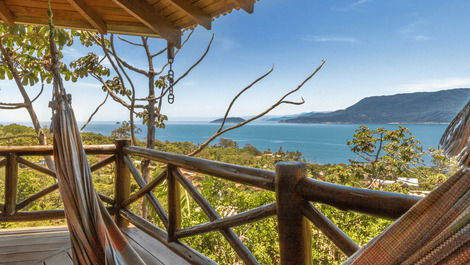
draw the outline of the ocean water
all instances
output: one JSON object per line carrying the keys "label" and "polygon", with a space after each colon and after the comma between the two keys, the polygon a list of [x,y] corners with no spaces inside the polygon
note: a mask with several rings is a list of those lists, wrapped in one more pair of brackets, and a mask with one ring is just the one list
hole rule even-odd
{"label": "ocean water", "polygon": [[[355,130],[359,125],[308,124],[289,124],[267,123],[257,123],[248,125],[227,133],[221,137],[236,141],[241,147],[246,144],[250,144],[256,147],[260,150],[265,150],[270,149],[275,151],[282,147],[284,151],[300,151],[305,158],[310,162],[321,163],[340,163],[347,162],[349,158],[354,158],[354,155],[347,146],[346,142],[352,139]],[[156,137],[160,140],[165,141],[189,141],[197,144],[203,142],[217,130],[219,124],[212,124],[208,122],[168,122],[165,129],[157,129]],[[437,147],[440,138],[447,125],[437,124],[408,124],[404,127],[408,127],[425,148],[433,147]],[[95,122],[87,127],[84,131],[99,133],[105,135],[110,135],[112,130],[118,127],[117,123],[105,122]],[[384,127],[391,130],[399,125],[384,124],[366,125],[371,128]],[[138,126],[142,129],[142,133],[139,137],[145,138],[145,127],[141,125]],[[212,143],[218,143],[217,139]]]}

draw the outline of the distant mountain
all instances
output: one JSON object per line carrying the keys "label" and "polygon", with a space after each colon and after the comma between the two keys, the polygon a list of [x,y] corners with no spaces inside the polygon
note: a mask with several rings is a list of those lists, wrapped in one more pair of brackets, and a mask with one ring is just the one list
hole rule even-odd
{"label": "distant mountain", "polygon": [[357,103],[345,109],[326,113],[319,113],[315,112],[304,114],[294,118],[283,119],[279,122],[288,123],[445,123],[450,122],[458,112],[470,99],[470,88],[460,88],[433,92],[423,92],[400,94],[385,96],[376,96],[364,98]]}
{"label": "distant mountain", "polygon": [[[226,123],[239,123],[245,121],[245,119],[238,117],[229,117],[226,119]],[[223,119],[224,118],[221,118],[211,121],[211,123],[222,123]]]}
{"label": "distant mountain", "polygon": [[265,121],[269,121],[271,122],[275,121],[279,121],[283,120],[296,118],[303,115],[304,115],[309,113],[305,112],[303,113],[288,115],[268,115],[264,116],[261,120]]}

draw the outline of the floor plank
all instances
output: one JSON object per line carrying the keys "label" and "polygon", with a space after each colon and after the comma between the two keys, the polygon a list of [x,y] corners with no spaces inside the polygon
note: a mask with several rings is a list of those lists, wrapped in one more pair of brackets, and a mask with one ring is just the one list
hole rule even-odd
{"label": "floor plank", "polygon": [[[72,265],[69,233],[66,227],[48,227],[44,228],[37,228],[0,230],[0,265],[60,265]],[[188,265],[189,263],[173,252],[160,242],[134,227],[123,230],[131,245],[143,259],[147,265]]]}

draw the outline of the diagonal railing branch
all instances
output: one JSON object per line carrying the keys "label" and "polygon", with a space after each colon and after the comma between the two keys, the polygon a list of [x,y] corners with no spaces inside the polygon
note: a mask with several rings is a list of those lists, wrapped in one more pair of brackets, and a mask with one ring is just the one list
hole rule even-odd
{"label": "diagonal railing branch", "polygon": [[201,234],[213,231],[242,225],[258,221],[276,214],[276,203],[272,203],[267,205],[262,206],[240,213],[227,217],[214,220],[214,221],[187,228],[179,230],[176,234],[177,238],[187,237]]}
{"label": "diagonal railing branch", "polygon": [[304,216],[308,219],[322,232],[343,252],[348,256],[350,256],[356,252],[360,247],[351,239],[339,228],[327,217],[311,204],[306,202],[302,210]]}
{"label": "diagonal railing branch", "polygon": [[53,171],[49,169],[36,164],[25,159],[21,157],[17,157],[18,164],[19,163],[20,163],[26,166],[35,170],[53,177],[56,178],[56,173]]}
{"label": "diagonal railing branch", "polygon": [[[149,202],[152,206],[161,220],[165,227],[168,228],[168,215],[153,193],[150,192],[145,194],[145,195]],[[126,156],[123,156],[124,161],[129,168],[130,171],[140,188],[144,188],[147,184],[146,182],[140,174],[139,170],[137,169],[128,155],[124,155]]]}
{"label": "diagonal railing branch", "polygon": [[165,180],[167,172],[165,169],[163,172],[162,172],[155,178],[147,184],[147,185],[131,195],[130,197],[121,203],[121,207],[124,208],[136,201],[146,194],[153,190],[153,189]]}
{"label": "diagonal railing branch", "polygon": [[99,198],[104,202],[109,203],[107,204],[113,205],[115,201],[113,201],[115,200],[103,194],[99,193],[98,194]]}
{"label": "diagonal railing branch", "polygon": [[58,189],[58,183],[54,183],[56,184],[51,185],[36,193],[27,198],[16,205],[16,211],[19,211],[24,208],[31,203],[51,193],[57,189]]}
{"label": "diagonal railing branch", "polygon": [[[189,193],[209,218],[212,222],[221,218],[220,217],[216,210],[212,208],[210,204],[202,195],[197,189],[177,168],[173,168],[170,173],[174,175],[180,183]],[[231,228],[222,228],[220,231],[236,252],[239,257],[247,264],[251,265],[258,264],[257,260],[250,251],[241,241]]]}
{"label": "diagonal railing branch", "polygon": [[90,167],[91,172],[97,171],[98,170],[116,161],[116,156],[114,155],[112,155],[94,164]]}

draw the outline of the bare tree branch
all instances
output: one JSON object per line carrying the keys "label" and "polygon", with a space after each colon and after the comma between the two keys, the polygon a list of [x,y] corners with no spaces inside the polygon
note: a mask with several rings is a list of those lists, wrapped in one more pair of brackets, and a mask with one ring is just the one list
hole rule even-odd
{"label": "bare tree branch", "polygon": [[225,133],[233,130],[243,126],[262,117],[267,114],[274,109],[283,104],[290,104],[299,105],[304,103],[303,98],[301,102],[297,102],[289,101],[285,100],[287,97],[298,91],[313,77],[318,73],[325,64],[325,60],[322,60],[322,63],[305,79],[294,89],[291,90],[285,94],[276,102],[265,110],[253,117],[237,124],[222,130],[218,130],[196,149],[187,155],[194,156],[200,152],[215,139],[221,135]]}
{"label": "bare tree branch", "polygon": [[43,93],[44,89],[44,82],[41,83],[41,88],[40,92],[35,96],[37,97],[34,97],[31,101],[31,103],[35,102],[41,95]]}
{"label": "bare tree branch", "polygon": [[[137,139],[135,135],[135,124],[134,120],[135,108],[135,104],[136,90],[134,84],[132,80],[125,69],[124,68],[119,60],[116,60],[118,65],[120,69],[123,73],[127,80],[131,88],[131,97],[128,96],[129,99],[131,103],[130,104],[129,120],[131,129],[131,139],[133,144],[137,144]],[[111,47],[113,55],[117,58],[117,54],[112,36],[111,37]],[[124,82],[121,77],[122,83],[125,87]],[[140,45],[143,47],[144,43]]]}
{"label": "bare tree branch", "polygon": [[[147,76],[148,73],[145,71],[129,64],[117,55],[113,54],[113,56],[127,68],[137,73]],[[110,53],[112,53],[112,51],[107,48],[104,42],[103,43],[94,36],[92,34],[91,36],[94,40],[97,43],[102,47],[103,51]]]}
{"label": "bare tree branch", "polygon": [[[181,46],[175,54],[175,57],[178,53],[184,46],[189,40],[192,35],[194,31],[194,29],[191,30],[191,31],[182,43]],[[151,55],[151,58],[153,58],[162,54],[166,51],[167,51],[167,48],[165,48],[161,50],[156,53]]]}
{"label": "bare tree branch", "polygon": [[202,62],[208,53],[212,45],[214,38],[214,34],[213,34],[210,40],[209,44],[208,44],[206,49],[202,56],[182,75],[174,82],[174,86],[181,80],[187,76],[200,62]]}
{"label": "bare tree branch", "polygon": [[265,78],[266,77],[273,72],[274,68],[274,64],[269,71],[263,75],[258,78],[250,84],[243,89],[234,97],[229,105],[223,118],[223,120],[218,130],[219,133],[223,128],[225,124],[227,118],[234,104],[240,96],[258,82]]}
{"label": "bare tree branch", "polygon": [[[207,46],[205,51],[201,56],[194,64],[189,67],[187,71],[186,71],[173,83],[173,87],[175,87],[177,83],[187,76],[196,66],[202,62],[208,53],[210,49],[214,39],[214,35],[212,35],[211,39]],[[160,96],[152,98],[138,98],[135,100],[141,101],[160,100],[168,93],[169,89],[170,88],[166,88],[160,95]],[[160,71],[156,73],[156,75],[160,75],[168,64],[165,64]],[[178,50],[176,54],[177,54],[179,50]]]}
{"label": "bare tree branch", "polygon": [[99,110],[106,102],[110,94],[108,92],[105,98],[97,107],[94,111],[89,117],[86,123],[82,126],[80,130],[81,130],[81,131],[85,129],[86,127],[91,121],[94,116]]}
{"label": "bare tree branch", "polygon": [[125,42],[131,45],[138,46],[143,46],[142,44],[136,43],[126,39],[118,35],[118,37],[120,40]]}
{"label": "bare tree branch", "polygon": [[[27,106],[27,105],[23,103],[18,103],[20,104],[14,105],[0,106],[0,109],[9,110],[11,110],[23,108]],[[11,103],[6,103],[9,104],[13,104]],[[1,102],[0,104],[2,104]]]}

